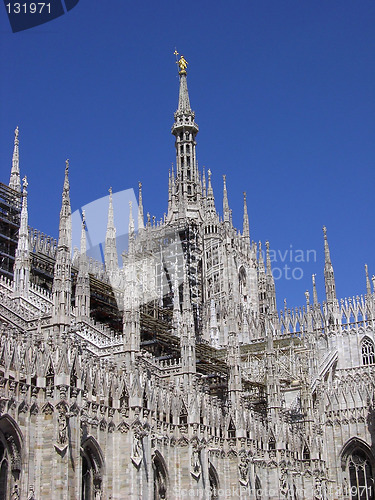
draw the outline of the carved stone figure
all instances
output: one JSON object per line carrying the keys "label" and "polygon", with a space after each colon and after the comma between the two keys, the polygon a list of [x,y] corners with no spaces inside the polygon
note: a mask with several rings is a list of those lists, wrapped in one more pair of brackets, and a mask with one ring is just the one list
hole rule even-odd
{"label": "carved stone figure", "polygon": [[59,444],[64,445],[67,443],[67,432],[68,418],[65,412],[60,410],[58,416],[58,440]]}

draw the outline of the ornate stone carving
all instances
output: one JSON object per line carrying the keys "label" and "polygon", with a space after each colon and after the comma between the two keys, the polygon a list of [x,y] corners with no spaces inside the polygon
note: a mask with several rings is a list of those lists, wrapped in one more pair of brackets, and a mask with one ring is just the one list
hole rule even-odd
{"label": "ornate stone carving", "polygon": [[200,451],[197,445],[192,448],[191,455],[191,465],[190,469],[191,475],[195,478],[193,479],[199,480],[199,478],[201,474],[201,464]]}
{"label": "ornate stone carving", "polygon": [[143,458],[143,453],[142,434],[138,431],[136,431],[133,436],[133,441],[132,448],[131,459],[136,468],[139,468]]}
{"label": "ornate stone carving", "polygon": [[238,466],[239,472],[239,481],[242,486],[246,486],[248,485],[249,465],[249,459],[245,451],[241,451],[239,455],[240,461]]}

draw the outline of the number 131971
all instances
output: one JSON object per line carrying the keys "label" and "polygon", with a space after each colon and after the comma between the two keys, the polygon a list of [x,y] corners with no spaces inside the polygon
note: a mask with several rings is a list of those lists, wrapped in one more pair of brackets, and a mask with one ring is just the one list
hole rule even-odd
{"label": "number 131971", "polygon": [[25,14],[29,13],[33,14],[37,13],[41,14],[44,9],[46,9],[50,15],[51,11],[51,3],[29,3],[31,4],[23,3],[25,4],[17,3],[12,4],[8,3],[6,5],[9,14],[12,13],[16,14],[21,13],[25,13]]}

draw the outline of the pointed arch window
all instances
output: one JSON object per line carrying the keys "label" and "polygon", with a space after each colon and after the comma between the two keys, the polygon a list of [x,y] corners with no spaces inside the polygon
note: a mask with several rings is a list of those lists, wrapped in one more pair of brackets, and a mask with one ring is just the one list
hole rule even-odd
{"label": "pointed arch window", "polygon": [[94,500],[97,498],[102,498],[102,488],[103,466],[104,463],[102,454],[99,446],[95,440],[90,436],[83,444],[81,450],[82,461],[81,484],[82,500]]}
{"label": "pointed arch window", "polygon": [[229,423],[228,430],[228,438],[230,439],[234,439],[236,436],[236,428],[233,422],[232,418],[231,418]]}
{"label": "pointed arch window", "polygon": [[365,337],[362,342],[361,348],[362,354],[362,363],[365,365],[374,364],[375,362],[375,350],[373,341],[367,337]]}
{"label": "pointed arch window", "polygon": [[270,451],[272,451],[276,450],[276,442],[274,437],[272,436],[271,436],[268,443],[268,447]]}
{"label": "pointed arch window", "polygon": [[258,500],[262,500],[262,488],[260,480],[258,476],[256,476],[255,481],[255,499]]}
{"label": "pointed arch window", "polygon": [[219,493],[219,481],[217,472],[213,465],[209,462],[209,470],[208,468],[209,476],[210,496],[209,495],[210,500],[218,500],[219,498],[218,491]]}
{"label": "pointed arch window", "polygon": [[179,417],[179,423],[182,425],[186,425],[188,420],[188,413],[185,405],[183,402],[181,409]]}
{"label": "pointed arch window", "polygon": [[9,482],[9,457],[5,443],[0,435],[0,500],[6,500],[8,491]]}
{"label": "pointed arch window", "polygon": [[350,484],[350,488],[351,500],[374,500],[374,486],[372,477],[372,468],[369,459],[363,451],[359,449],[355,449],[348,458],[348,472]]}
{"label": "pointed arch window", "polygon": [[154,487],[153,489],[154,493],[153,500],[162,500],[167,499],[168,483],[168,475],[166,466],[165,462],[163,458],[159,452],[155,452],[152,460],[153,476],[153,481]]}
{"label": "pointed arch window", "polygon": [[310,451],[306,443],[305,444],[303,450],[303,460],[310,460]]}
{"label": "pointed arch window", "polygon": [[11,418],[7,416],[0,417],[0,500],[7,500],[10,498],[19,498],[20,491],[19,487],[21,468],[21,437],[19,429],[17,429]]}
{"label": "pointed arch window", "polygon": [[354,439],[346,446],[346,450],[342,456],[342,465],[344,480],[343,489],[347,499],[354,500],[375,500],[373,475],[375,470],[375,461],[370,449],[365,443],[358,439]]}
{"label": "pointed arch window", "polygon": [[46,392],[47,396],[51,397],[53,396],[54,382],[55,373],[54,372],[52,363],[50,363],[46,376]]}

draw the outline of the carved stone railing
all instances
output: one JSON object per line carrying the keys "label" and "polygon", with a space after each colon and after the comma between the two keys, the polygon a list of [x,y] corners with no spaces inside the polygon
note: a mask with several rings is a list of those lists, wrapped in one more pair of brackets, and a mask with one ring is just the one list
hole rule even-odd
{"label": "carved stone railing", "polygon": [[0,315],[6,320],[20,328],[26,331],[28,324],[28,320],[32,319],[34,316],[31,312],[26,309],[18,304],[5,293],[4,291],[0,289]]}
{"label": "carved stone railing", "polygon": [[30,251],[33,253],[41,253],[50,257],[55,258],[57,249],[57,240],[54,238],[45,234],[42,232],[31,227],[29,227],[29,237]]}

